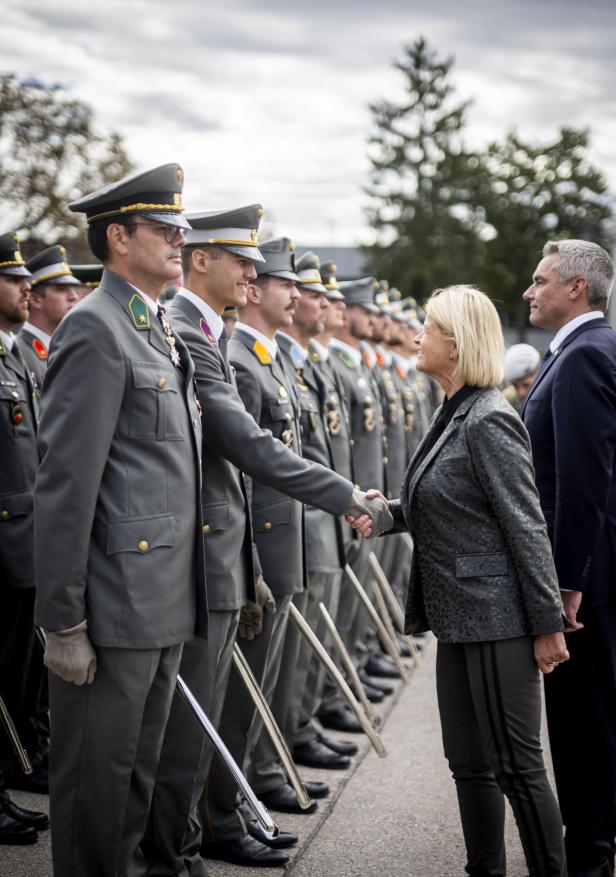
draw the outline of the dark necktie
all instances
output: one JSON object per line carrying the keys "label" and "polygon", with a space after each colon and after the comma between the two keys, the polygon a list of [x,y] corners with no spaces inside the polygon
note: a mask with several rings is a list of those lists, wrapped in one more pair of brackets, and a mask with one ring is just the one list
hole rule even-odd
{"label": "dark necktie", "polygon": [[181,359],[176,344],[176,339],[170,325],[164,308],[160,305],[157,306],[157,317],[162,327],[166,343],[169,348],[169,356],[174,366],[181,368]]}

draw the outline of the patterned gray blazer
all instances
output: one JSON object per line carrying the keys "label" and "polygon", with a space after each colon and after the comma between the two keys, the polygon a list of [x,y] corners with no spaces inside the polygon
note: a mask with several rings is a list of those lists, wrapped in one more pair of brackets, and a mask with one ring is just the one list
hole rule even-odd
{"label": "patterned gray blazer", "polygon": [[[395,532],[409,528],[415,544],[406,611],[406,632],[415,633],[430,629],[445,643],[496,640],[563,630],[562,606],[551,550],[535,484],[528,434],[519,417],[496,388],[475,391],[461,403],[436,444],[412,474],[410,465],[402,485],[400,504],[391,503],[396,523]],[[426,437],[415,452],[420,453]]]}

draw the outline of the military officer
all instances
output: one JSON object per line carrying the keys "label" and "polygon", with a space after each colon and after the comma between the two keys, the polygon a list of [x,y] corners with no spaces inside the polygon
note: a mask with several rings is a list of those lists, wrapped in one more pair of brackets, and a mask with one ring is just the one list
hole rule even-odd
{"label": "military officer", "polygon": [[[35,719],[36,703],[32,704],[24,695],[33,658],[41,662],[35,646],[33,620],[35,585],[33,554],[32,494],[38,459],[36,432],[38,412],[32,380],[17,346],[13,330],[28,317],[30,275],[20,251],[19,239],[13,231],[0,236],[0,694],[31,757],[39,745]],[[37,841],[37,831],[48,827],[47,815],[22,809],[8,797],[5,787],[15,769],[14,759],[4,729],[0,731],[0,844],[29,844]],[[19,774],[15,774],[14,785]]]}
{"label": "military officer", "polygon": [[170,164],[129,176],[69,205],[72,211],[87,214],[89,247],[105,267],[100,287],[66,315],[52,338],[41,408],[39,443],[42,458],[34,491],[36,599],[36,620],[47,632],[45,660],[50,672],[51,735],[50,780],[54,873],[63,877],[118,877],[146,873],[139,845],[144,834],[161,746],[184,642],[207,634],[200,486],[201,425],[190,356],[184,343],[174,334],[156,300],[162,288],[179,273],[187,223],[182,214],[183,171],[177,164]]}

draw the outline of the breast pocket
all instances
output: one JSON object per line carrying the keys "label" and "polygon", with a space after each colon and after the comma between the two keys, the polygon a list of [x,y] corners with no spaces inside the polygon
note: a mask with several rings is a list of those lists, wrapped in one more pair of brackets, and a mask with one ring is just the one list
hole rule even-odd
{"label": "breast pocket", "polygon": [[177,374],[159,363],[140,363],[132,362],[132,391],[130,407],[130,418],[129,433],[131,437],[149,440],[182,440],[184,436],[184,421],[186,416],[182,397],[177,386]]}
{"label": "breast pocket", "polygon": [[28,402],[23,391],[22,387],[15,382],[8,382],[0,384],[0,435],[8,436],[16,433],[26,417],[30,417]]}
{"label": "breast pocket", "polygon": [[292,404],[287,397],[268,400],[267,406],[270,422],[268,425],[271,430],[273,435],[284,443],[289,449],[294,449],[294,431],[293,426],[294,418]]}

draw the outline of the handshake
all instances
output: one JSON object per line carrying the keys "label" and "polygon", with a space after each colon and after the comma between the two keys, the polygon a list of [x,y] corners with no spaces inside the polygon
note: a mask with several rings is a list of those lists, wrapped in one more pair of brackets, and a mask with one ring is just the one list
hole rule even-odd
{"label": "handshake", "polygon": [[347,522],[363,536],[368,539],[372,535],[380,535],[391,529],[394,522],[385,497],[378,490],[370,490],[366,492],[354,489],[350,502],[344,512]]}

